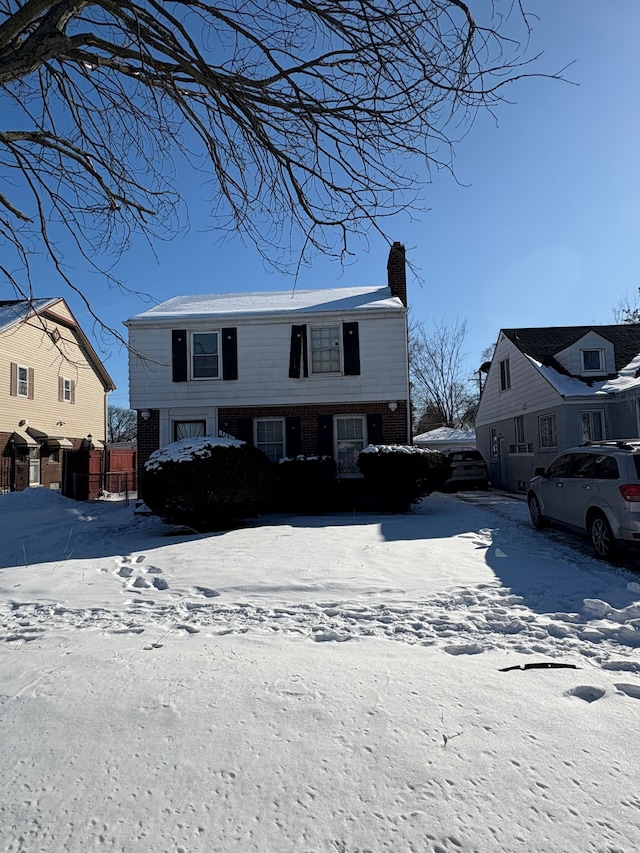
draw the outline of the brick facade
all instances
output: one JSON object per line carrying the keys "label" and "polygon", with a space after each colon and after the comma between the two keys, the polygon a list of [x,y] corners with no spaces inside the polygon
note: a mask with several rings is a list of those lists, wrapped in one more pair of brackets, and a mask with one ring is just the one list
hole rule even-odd
{"label": "brick facade", "polygon": [[148,418],[143,418],[139,410],[137,414],[137,449],[138,471],[138,482],[144,471],[144,465],[154,451],[160,448],[160,436],[159,413],[157,410],[150,410]]}
{"label": "brick facade", "polygon": [[218,416],[219,430],[233,436],[239,435],[238,423],[241,418],[258,418],[301,417],[301,434],[302,454],[313,455],[318,453],[318,417],[324,415],[358,415],[377,414],[382,416],[383,444],[406,444],[408,440],[407,435],[407,427],[408,421],[406,407],[400,403],[395,411],[390,410],[386,402],[379,403],[349,403],[326,405],[300,405],[292,406],[220,408]]}
{"label": "brick facade", "polygon": [[[301,421],[301,439],[302,453],[306,455],[318,455],[318,418],[325,415],[380,415],[382,423],[382,444],[406,444],[408,440],[408,412],[406,404],[401,402],[393,412],[385,401],[374,403],[349,403],[326,405],[303,405],[262,407],[230,407],[220,408],[218,415],[218,429],[224,434],[238,437],[241,433],[240,422],[247,419],[289,417],[299,417]],[[145,463],[160,444],[159,412],[153,409],[145,420],[138,412],[138,475],[142,475]]]}

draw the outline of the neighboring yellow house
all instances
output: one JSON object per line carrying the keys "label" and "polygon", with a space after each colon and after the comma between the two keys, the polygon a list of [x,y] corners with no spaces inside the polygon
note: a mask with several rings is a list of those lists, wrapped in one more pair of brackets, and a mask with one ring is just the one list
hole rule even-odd
{"label": "neighboring yellow house", "polygon": [[5,377],[0,382],[0,491],[20,490],[32,485],[59,489],[70,497],[88,498],[100,488],[99,478],[90,479],[90,474],[100,473],[103,447],[106,437],[107,394],[115,385],[62,297],[29,300],[0,301],[0,377]]}

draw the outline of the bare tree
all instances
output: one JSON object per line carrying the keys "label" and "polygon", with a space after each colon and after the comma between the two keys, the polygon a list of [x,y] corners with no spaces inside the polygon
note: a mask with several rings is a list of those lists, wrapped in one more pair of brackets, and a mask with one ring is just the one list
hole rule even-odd
{"label": "bare tree", "polygon": [[123,0],[0,0],[0,273],[22,298],[33,295],[31,258],[35,252],[49,256],[63,280],[90,303],[86,288],[70,278],[67,264],[70,245],[114,284],[113,265],[136,233],[150,239],[170,236],[185,223],[178,176],[186,164],[201,171],[211,188],[213,228],[237,232],[249,239],[276,268],[294,269],[315,250],[345,258],[351,233],[382,229],[383,218],[403,209],[424,206],[423,192],[432,168],[451,168],[453,136],[466,133],[477,110],[496,106],[507,84],[531,73],[529,50],[530,21],[518,0],[492,0],[479,23],[463,0],[228,0],[227,4],[210,0]]}
{"label": "bare tree", "polygon": [[621,298],[617,306],[613,311],[615,322],[619,324],[636,324],[640,323],[640,287],[631,301],[628,294]]}
{"label": "bare tree", "polygon": [[110,442],[117,442],[134,440],[137,436],[137,413],[133,410],[123,408],[115,406],[109,406],[107,417],[107,440]]}
{"label": "bare tree", "polygon": [[462,427],[473,427],[478,400],[478,389],[469,376],[465,361],[466,357],[463,350],[466,333],[466,321],[456,321],[452,326],[441,321],[434,324],[432,333],[427,331],[423,323],[413,325],[410,332],[410,371],[415,408],[419,416],[420,431],[439,426]]}

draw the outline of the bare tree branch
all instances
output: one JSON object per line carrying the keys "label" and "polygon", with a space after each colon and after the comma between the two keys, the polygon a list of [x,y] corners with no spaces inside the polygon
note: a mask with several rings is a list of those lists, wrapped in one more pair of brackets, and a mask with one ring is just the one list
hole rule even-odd
{"label": "bare tree branch", "polygon": [[124,0],[0,0],[0,248],[16,251],[16,266],[5,280],[11,285],[23,268],[22,290],[29,290],[31,253],[44,250],[68,284],[63,251],[70,238],[77,251],[115,285],[112,264],[138,234],[149,240],[172,237],[185,221],[176,173],[186,163],[205,174],[213,199],[212,228],[242,233],[278,269],[293,269],[316,251],[344,257],[353,233],[384,232],[384,219],[403,209],[421,208],[432,169],[451,169],[454,134],[465,133],[478,110],[495,108],[509,83],[534,73],[536,57],[528,57],[529,18],[514,0],[495,0],[480,23],[463,0],[201,0]]}

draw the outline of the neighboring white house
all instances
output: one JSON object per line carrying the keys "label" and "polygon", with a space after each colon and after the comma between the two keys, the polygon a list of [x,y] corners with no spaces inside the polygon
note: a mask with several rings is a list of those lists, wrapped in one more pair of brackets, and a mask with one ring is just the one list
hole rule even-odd
{"label": "neighboring white house", "polygon": [[439,451],[446,454],[458,450],[467,450],[476,449],[476,437],[475,430],[467,430],[448,427],[439,427],[414,437],[413,442],[416,445]]}
{"label": "neighboring white house", "polygon": [[501,330],[482,393],[476,419],[477,445],[489,465],[489,478],[494,486],[523,491],[537,466],[546,466],[561,450],[588,441],[639,437],[640,433],[640,325],[617,325],[512,329]]}
{"label": "neighboring white house", "polygon": [[286,456],[325,454],[335,457],[341,476],[357,474],[356,456],[367,443],[409,443],[409,387],[405,257],[403,245],[395,242],[388,257],[388,286],[237,294],[178,296],[128,320],[130,355],[130,403],[138,413],[138,447],[140,468],[153,451],[181,438],[200,435],[229,435],[254,444],[274,460]]}

